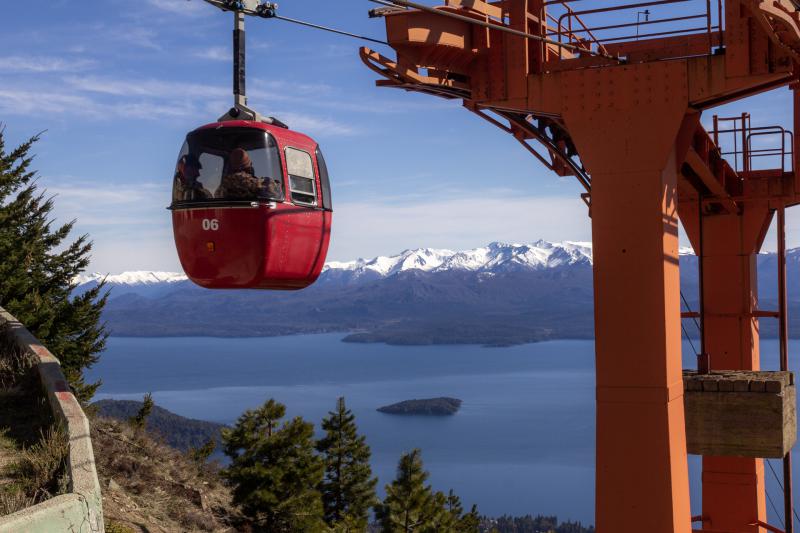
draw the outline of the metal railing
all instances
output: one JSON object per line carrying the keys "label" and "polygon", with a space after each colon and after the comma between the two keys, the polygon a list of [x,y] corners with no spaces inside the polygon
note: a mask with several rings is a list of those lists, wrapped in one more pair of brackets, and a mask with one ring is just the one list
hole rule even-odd
{"label": "metal railing", "polygon": [[[720,155],[726,159],[736,172],[747,172],[755,170],[779,170],[783,172],[792,170],[794,140],[792,132],[778,125],[771,126],[751,127],[750,113],[742,113],[742,116],[728,117],[722,117],[714,116],[712,135],[715,143],[720,149]],[[730,127],[720,128],[720,124],[729,123]]]}
{"label": "metal railing", "polygon": [[[571,7],[574,3],[587,0],[549,0],[543,3],[540,19],[549,22],[544,36],[564,44],[608,53],[607,45],[617,42],[634,41],[650,38],[660,38],[694,34],[707,35],[709,54],[715,46],[723,47],[722,19],[722,0],[715,0],[717,6],[712,6],[712,0],[655,0],[576,10]],[[697,12],[668,12],[658,16],[651,8],[666,7],[668,11],[670,6],[677,4],[696,4]],[[628,14],[636,14],[636,21],[625,22],[613,19]],[[559,47],[559,59],[564,59],[563,48]],[[643,27],[652,30],[644,34],[639,30]],[[626,33],[622,30],[636,28],[635,32]],[[695,21],[701,22],[695,25],[687,24]],[[644,20],[640,20],[641,14],[645,14]],[[548,11],[557,11],[556,15]]]}

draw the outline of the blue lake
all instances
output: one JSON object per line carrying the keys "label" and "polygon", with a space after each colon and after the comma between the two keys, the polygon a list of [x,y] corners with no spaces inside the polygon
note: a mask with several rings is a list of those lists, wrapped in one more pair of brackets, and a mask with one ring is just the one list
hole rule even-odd
{"label": "blue lake", "polygon": [[[503,348],[471,346],[397,346],[343,343],[339,334],[269,338],[109,338],[107,351],[88,375],[89,380],[102,379],[103,385],[95,398],[136,399],[151,391],[156,403],[180,415],[230,424],[246,409],[260,405],[270,397],[286,404],[289,416],[300,415],[316,425],[334,405],[337,397],[344,396],[373,452],[373,467],[381,488],[392,479],[401,452],[420,447],[434,489],[445,491],[452,487],[467,505],[477,503],[482,514],[557,514],[559,518],[594,522],[594,344],[590,341],[556,341]],[[404,399],[452,395],[465,401],[459,413],[451,417],[404,417],[378,413],[375,408]],[[699,457],[690,457],[693,512],[700,513]],[[771,369],[777,359],[777,343],[771,339],[762,341],[763,368]],[[778,506],[781,493],[767,470],[768,490]],[[780,473],[779,460],[772,463]]]}

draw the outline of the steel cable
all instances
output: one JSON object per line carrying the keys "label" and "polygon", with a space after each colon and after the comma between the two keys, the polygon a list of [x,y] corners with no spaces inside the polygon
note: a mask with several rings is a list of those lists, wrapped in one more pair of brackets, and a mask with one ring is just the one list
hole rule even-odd
{"label": "steel cable", "polygon": [[347,36],[380,44],[386,45],[390,44],[388,42],[373,38],[352,33],[341,30],[291,18],[278,15],[264,18],[273,18],[320,30],[326,31],[337,34]]}
{"label": "steel cable", "polygon": [[[687,311],[691,313],[693,311],[692,310],[683,292],[681,291],[680,290],[680,295],[683,302],[686,307]],[[695,317],[691,317],[696,326],[699,332],[700,330],[701,332],[701,328],[696,318]]]}
{"label": "steel cable", "polygon": [[780,522],[781,526],[781,527],[785,529],[785,523],[781,516],[778,512],[776,507],[769,493],[770,492],[766,490],[766,486],[765,489],[765,494],[776,516]]}
{"label": "steel cable", "polygon": [[[696,348],[689,335],[687,330],[683,324],[683,320],[681,320],[681,328],[686,339],[689,343],[692,349],[696,355],[700,355]],[[688,312],[692,312],[691,308],[688,303],[684,295],[682,289],[680,292],[680,296],[687,309]],[[692,317],[696,325],[699,330],[699,325],[694,317]]]}
{"label": "steel cable", "polygon": [[[778,484],[781,490],[785,493],[785,490],[781,481],[770,462],[769,459],[764,459],[770,469],[772,473],[774,478]],[[792,505],[793,513],[796,522],[800,522],[800,516],[798,516],[797,511],[794,505]]]}
{"label": "steel cable", "polygon": [[273,18],[300,25],[358,39],[372,42],[380,44],[388,45],[388,42],[373,38],[317,24],[279,15],[275,12],[276,4],[266,4],[260,5],[258,9],[250,9],[240,4],[226,0],[203,0],[206,2],[224,11],[235,11],[250,16],[267,19]]}

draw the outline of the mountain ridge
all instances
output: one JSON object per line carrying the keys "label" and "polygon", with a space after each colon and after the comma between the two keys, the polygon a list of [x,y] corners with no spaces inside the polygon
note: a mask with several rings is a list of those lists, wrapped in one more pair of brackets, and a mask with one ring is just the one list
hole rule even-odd
{"label": "mountain ridge", "polygon": [[[216,291],[199,288],[181,274],[136,272],[106,277],[111,294],[103,316],[114,336],[188,336],[249,337],[338,332],[346,334],[345,342],[382,342],[394,344],[478,344],[500,346],[554,339],[588,339],[594,337],[591,247],[588,243],[538,241],[528,244],[495,243],[465,251],[420,248],[378,258],[329,263],[314,286],[295,292],[234,290]],[[776,254],[759,254],[761,309],[772,309],[777,307]],[[788,251],[790,333],[800,333],[800,290],[800,284],[793,282],[800,271],[800,247]],[[697,309],[697,258],[687,249],[680,249],[681,286],[691,308]],[[761,319],[759,328],[765,336],[775,335],[775,320]],[[75,289],[78,293],[103,279],[98,275]]]}
{"label": "mountain ridge", "polygon": [[[360,273],[368,271],[383,277],[410,270],[436,271],[449,270],[461,270],[480,271],[505,266],[508,262],[521,267],[545,268],[584,261],[591,263],[591,242],[567,241],[555,242],[539,240],[532,243],[524,244],[495,241],[485,246],[461,251],[453,251],[448,249],[426,248],[408,249],[394,255],[377,256],[369,259],[361,258],[349,261],[330,261],[325,264],[322,272],[346,271]],[[186,274],[175,272],[142,270],[144,271],[127,271],[117,274],[100,273],[82,274],[76,277],[74,281],[78,286],[105,280],[107,284],[148,285],[160,283],[174,283],[188,280]]]}

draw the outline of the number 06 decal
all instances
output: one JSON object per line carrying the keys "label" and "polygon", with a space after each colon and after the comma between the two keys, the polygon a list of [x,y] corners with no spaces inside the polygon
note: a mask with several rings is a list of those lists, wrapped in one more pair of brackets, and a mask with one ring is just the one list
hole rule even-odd
{"label": "number 06 decal", "polygon": [[219,230],[219,223],[218,219],[202,219],[202,229],[208,231],[208,230],[215,231]]}

